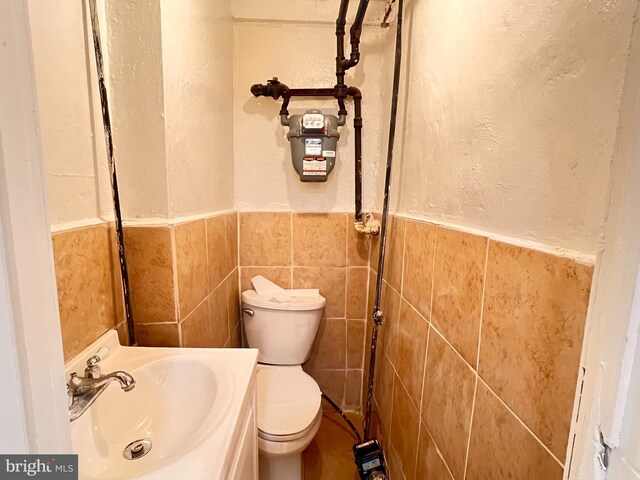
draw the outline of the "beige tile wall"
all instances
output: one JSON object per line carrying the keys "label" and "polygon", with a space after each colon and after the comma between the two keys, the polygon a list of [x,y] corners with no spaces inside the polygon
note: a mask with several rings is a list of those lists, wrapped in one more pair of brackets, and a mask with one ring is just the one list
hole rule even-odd
{"label": "beige tile wall", "polygon": [[[384,444],[393,479],[561,478],[593,268],[571,260],[400,217],[392,217],[382,303],[386,321],[381,330],[374,402],[378,434]],[[346,409],[360,410],[363,378],[366,382],[371,320],[366,320],[373,308],[378,241],[356,234],[349,214],[229,213],[169,226],[126,227],[125,233],[137,338],[140,345],[183,346],[240,346],[239,290],[250,288],[250,278],[260,273],[286,288],[318,287],[328,302],[311,358],[305,367],[328,394]],[[68,360],[111,327],[124,331],[116,248],[111,225],[98,225],[53,234],[53,240],[65,355]]]}
{"label": "beige tile wall", "polygon": [[64,354],[66,360],[70,359],[107,331],[117,327],[124,341],[124,314],[120,297],[120,278],[117,260],[117,250],[112,226],[108,224],[101,224],[55,233],[52,236]]}
{"label": "beige tile wall", "polygon": [[[381,329],[374,404],[378,416],[373,423],[384,443],[393,479],[491,479],[495,478],[558,479],[562,477],[593,268],[568,259],[400,217],[392,217],[382,302],[386,321]],[[373,309],[378,242],[373,241],[368,311]],[[369,319],[366,332],[369,339],[372,325]]]}
{"label": "beige tile wall", "polygon": [[304,366],[329,396],[347,410],[360,410],[360,396],[362,381],[363,352],[365,328],[370,241],[366,236],[357,234],[353,228],[353,215],[339,213],[319,214],[253,212],[239,214],[239,229],[240,283],[242,291],[251,288],[251,278],[260,274],[285,288],[319,288],[322,295],[327,298],[327,303],[310,360]]}
{"label": "beige tile wall", "polygon": [[[130,281],[131,297],[137,344],[143,346],[225,347],[240,347],[237,213],[227,213],[171,225],[125,227],[125,243]],[[126,343],[119,268],[113,228],[108,225],[98,225],[53,234],[53,239],[65,358],[71,358],[108,330],[117,326],[121,333],[121,340]]]}
{"label": "beige tile wall", "polygon": [[167,226],[131,226],[125,228],[126,243],[137,339],[138,345],[153,346],[213,347],[240,347],[240,337],[237,256],[237,213],[226,213]]}

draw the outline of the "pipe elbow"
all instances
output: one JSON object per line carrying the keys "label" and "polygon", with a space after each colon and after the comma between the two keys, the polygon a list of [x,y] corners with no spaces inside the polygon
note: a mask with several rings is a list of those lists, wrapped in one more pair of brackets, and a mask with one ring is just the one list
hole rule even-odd
{"label": "pipe elbow", "polygon": [[359,88],[352,86],[351,86],[347,88],[347,95],[350,96],[354,98],[360,99],[362,98],[362,94]]}

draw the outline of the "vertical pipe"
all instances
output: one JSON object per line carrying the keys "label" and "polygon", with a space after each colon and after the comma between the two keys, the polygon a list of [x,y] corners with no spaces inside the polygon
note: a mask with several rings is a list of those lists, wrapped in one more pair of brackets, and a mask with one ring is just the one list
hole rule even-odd
{"label": "vertical pipe", "polygon": [[398,98],[402,53],[402,28],[403,0],[399,0],[398,8],[393,88],[389,130],[385,184],[378,264],[375,300],[373,315],[374,325],[373,324],[369,373],[369,379],[367,397],[367,409],[364,421],[364,432],[365,440],[370,439],[370,424],[371,408],[373,393],[378,329],[384,320],[384,315],[380,309],[380,305],[384,270],[389,203],[389,198],[396,124]]}
{"label": "vertical pipe", "polygon": [[[344,54],[344,42],[346,22],[346,17],[350,0],[341,0],[340,7],[336,23],[336,77],[337,81],[336,85],[339,95],[343,95],[345,88],[345,70],[343,64],[345,59]],[[340,96],[338,98],[339,110],[338,115],[346,115],[347,111],[344,102],[344,97]]]}
{"label": "vertical pipe", "polygon": [[118,248],[127,327],[130,345],[135,345],[135,332],[130,297],[129,279],[126,261],[123,229],[115,162],[113,156],[113,147],[108,99],[104,78],[102,53],[100,41],[99,24],[95,0],[89,0],[90,12],[97,73],[106,146],[110,175],[115,216],[115,223]]}
{"label": "vertical pipe", "polygon": [[358,222],[362,221],[362,130],[363,122],[361,108],[362,95],[359,89],[351,86],[347,91],[349,95],[352,95],[354,100],[354,120],[353,122],[355,134],[355,159],[354,163],[355,177],[355,221]]}
{"label": "vertical pipe", "polygon": [[343,66],[345,71],[358,64],[360,59],[359,45],[362,31],[362,27],[369,2],[369,0],[360,0],[354,21],[350,29],[350,37],[351,51],[349,60],[343,61]]}

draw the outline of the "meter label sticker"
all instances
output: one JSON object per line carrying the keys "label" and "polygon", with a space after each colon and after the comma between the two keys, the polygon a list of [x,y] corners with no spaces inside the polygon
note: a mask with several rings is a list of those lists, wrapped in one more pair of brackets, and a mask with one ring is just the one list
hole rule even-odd
{"label": "meter label sticker", "polygon": [[336,157],[336,152],[331,150],[323,150],[322,152],[322,156],[329,158],[333,158]]}
{"label": "meter label sticker", "polygon": [[305,138],[305,156],[321,156],[322,152],[322,138]]}
{"label": "meter label sticker", "polygon": [[303,161],[303,175],[308,176],[325,176],[327,168],[327,161],[323,158],[305,158]]}
{"label": "meter label sticker", "polygon": [[303,114],[303,129],[320,129],[324,128],[324,118],[323,114]]}
{"label": "meter label sticker", "polygon": [[370,460],[369,460],[362,464],[363,470],[366,472],[372,469],[380,466],[380,461],[378,457],[375,458]]}

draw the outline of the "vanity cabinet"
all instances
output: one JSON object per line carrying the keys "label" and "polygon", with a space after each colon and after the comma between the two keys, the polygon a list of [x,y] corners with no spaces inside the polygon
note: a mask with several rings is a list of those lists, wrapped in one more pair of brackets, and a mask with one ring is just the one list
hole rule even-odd
{"label": "vanity cabinet", "polygon": [[235,454],[226,478],[230,480],[258,480],[259,473],[258,466],[258,437],[256,411],[256,394],[255,389],[256,385],[255,374],[247,396],[247,400],[241,412],[240,418],[243,420],[238,423],[238,428],[234,436]]}

